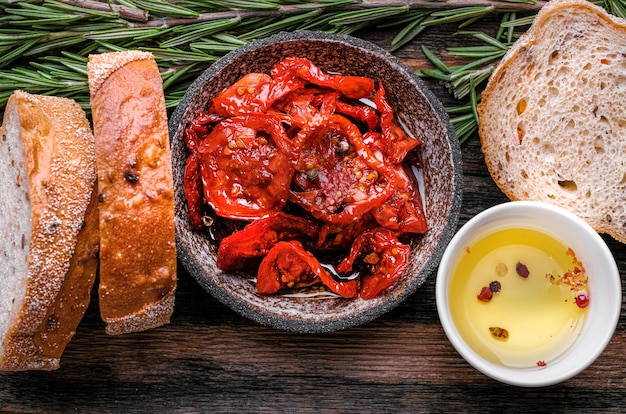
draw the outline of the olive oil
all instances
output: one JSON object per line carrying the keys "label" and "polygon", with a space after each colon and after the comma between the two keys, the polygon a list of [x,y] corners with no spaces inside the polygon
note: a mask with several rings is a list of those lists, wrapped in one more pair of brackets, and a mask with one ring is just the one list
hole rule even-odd
{"label": "olive oil", "polygon": [[523,228],[510,228],[491,233],[468,246],[454,267],[449,290],[449,301],[452,317],[463,338],[476,352],[485,358],[508,367],[529,368],[549,364],[567,350],[579,334],[584,323],[588,299],[587,278],[584,268],[570,248],[552,237],[536,230]]}

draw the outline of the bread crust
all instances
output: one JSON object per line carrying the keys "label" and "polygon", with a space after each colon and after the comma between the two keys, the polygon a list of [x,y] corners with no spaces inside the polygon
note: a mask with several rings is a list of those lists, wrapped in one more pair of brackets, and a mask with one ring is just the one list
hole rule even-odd
{"label": "bread crust", "polygon": [[623,101],[626,94],[626,70],[624,63],[626,36],[626,22],[609,14],[603,9],[585,0],[552,0],[541,9],[531,27],[509,50],[494,70],[478,107],[480,140],[486,164],[495,182],[510,200],[537,200],[561,206],[584,218],[596,231],[608,234],[626,244],[626,161],[623,150],[626,139]]}
{"label": "bread crust", "polygon": [[[19,310],[6,333],[0,358],[0,369],[9,371],[33,369],[48,370],[58,369],[61,355],[72,337],[89,304],[91,291],[96,274],[98,242],[97,223],[93,221],[97,207],[94,196],[96,172],[94,141],[85,113],[74,101],[64,98],[37,96],[17,90],[9,99],[6,113],[13,113],[10,117],[5,116],[0,136],[6,137],[8,124],[18,122],[26,160],[28,191],[31,209],[31,234],[23,239],[23,245],[29,245],[28,260],[28,275],[12,274],[7,277],[27,278]],[[17,113],[19,120],[11,119]],[[4,291],[3,295],[14,294]]]}
{"label": "bread crust", "polygon": [[174,197],[166,111],[161,78],[153,57],[150,53],[132,51],[108,53],[90,56],[88,70],[98,170],[98,182],[100,217],[100,276],[99,295],[101,315],[106,324],[106,333],[114,335],[145,330],[168,323],[173,312],[176,283],[176,258],[174,216]]}

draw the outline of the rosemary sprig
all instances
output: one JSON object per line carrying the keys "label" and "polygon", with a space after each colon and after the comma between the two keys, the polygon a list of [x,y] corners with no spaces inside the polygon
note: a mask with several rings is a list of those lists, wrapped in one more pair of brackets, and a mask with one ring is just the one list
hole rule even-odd
{"label": "rosemary sprig", "polygon": [[517,14],[513,12],[507,12],[502,15],[501,23],[495,36],[491,36],[485,33],[472,31],[458,31],[459,35],[469,36],[478,41],[479,44],[462,47],[451,47],[446,49],[449,55],[469,59],[465,65],[448,66],[430,50],[426,46],[422,46],[423,52],[434,68],[424,68],[417,72],[419,76],[431,78],[443,83],[454,97],[461,102],[459,106],[446,108],[458,139],[462,143],[475,134],[478,128],[477,106],[480,101],[480,91],[493,71],[495,64],[508,50],[518,36],[513,29],[520,26],[510,24],[517,21]]}
{"label": "rosemary sprig", "polygon": [[[153,51],[161,70],[168,109],[178,104],[190,82],[219,57],[249,42],[281,31],[312,29],[330,32],[357,34],[366,27],[394,28],[398,30],[390,46],[391,53],[414,41],[425,31],[442,24],[456,24],[459,29],[458,35],[472,39],[472,46],[447,49],[447,54],[466,63],[452,66],[446,63],[425,47],[421,48],[433,67],[421,69],[418,74],[444,83],[460,105],[446,108],[460,140],[464,141],[475,133],[477,126],[476,106],[480,101],[480,92],[496,63],[534,17],[546,0],[220,0],[183,0],[175,2],[164,0],[0,0],[0,113],[13,89],[23,89],[35,93],[72,97],[88,111],[89,103],[86,69],[87,56],[92,53],[133,49]],[[502,15],[502,21],[494,35],[467,30],[474,21],[496,13]],[[602,0],[602,5],[613,14],[624,17],[626,13],[626,0]]]}
{"label": "rosemary sprig", "polygon": [[282,2],[269,0],[259,1],[232,0],[228,1],[191,0],[172,3],[162,0],[119,0],[110,2],[108,9],[101,6],[105,3],[92,0],[54,0],[13,2],[4,0],[1,4],[0,24],[0,109],[4,106],[11,91],[19,88],[38,93],[54,93],[63,96],[78,96],[80,104],[88,109],[88,93],[84,67],[78,71],[79,77],[67,75],[68,66],[75,70],[87,64],[69,57],[61,51],[69,49],[86,59],[87,54],[137,48],[153,52],[162,71],[168,94],[168,106],[174,106],[194,75],[200,72],[220,56],[250,41],[285,30],[315,29],[338,33],[352,33],[362,28],[408,12],[408,7],[369,6],[360,9],[361,2],[356,0],[321,0],[314,3],[295,1]]}

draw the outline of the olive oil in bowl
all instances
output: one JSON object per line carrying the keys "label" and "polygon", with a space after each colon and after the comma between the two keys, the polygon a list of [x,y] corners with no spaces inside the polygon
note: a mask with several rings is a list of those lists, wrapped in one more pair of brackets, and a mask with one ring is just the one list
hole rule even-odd
{"label": "olive oil in bowl", "polygon": [[551,236],[530,228],[517,227],[494,231],[467,246],[452,269],[448,293],[451,316],[460,334],[471,348],[483,358],[510,368],[534,368],[548,365],[568,350],[582,330],[589,301],[587,277],[583,264],[579,262],[573,250]]}

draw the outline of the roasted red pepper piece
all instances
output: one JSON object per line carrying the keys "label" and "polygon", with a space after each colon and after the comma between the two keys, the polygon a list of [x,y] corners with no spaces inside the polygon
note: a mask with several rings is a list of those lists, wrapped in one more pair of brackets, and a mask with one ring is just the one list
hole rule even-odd
{"label": "roasted red pepper piece", "polygon": [[374,101],[380,113],[380,118],[382,134],[382,141],[379,148],[385,155],[389,162],[395,164],[401,163],[409,152],[423,143],[418,139],[408,136],[402,128],[396,123],[394,112],[391,106],[386,99],[386,93],[382,83],[380,83]]}
{"label": "roasted red pepper piece", "polygon": [[351,248],[349,255],[337,266],[337,270],[342,273],[352,272],[356,260],[360,257],[365,270],[360,272],[361,284],[359,293],[360,297],[367,300],[377,296],[399,279],[404,272],[408,264],[410,246],[399,242],[390,230],[378,227],[362,234],[356,239]]}
{"label": "roasted red pepper piece", "polygon": [[357,99],[368,97],[373,93],[375,86],[373,79],[365,77],[327,74],[317,67],[313,62],[305,58],[289,57],[280,61],[272,68],[271,72],[273,79],[288,78],[295,76],[315,85],[331,88],[338,91],[348,98]]}
{"label": "roasted red pepper piece", "polygon": [[292,146],[279,119],[268,114],[248,114],[243,116],[228,118],[217,125],[199,148],[201,159],[204,194],[207,202],[219,216],[233,219],[252,220],[280,210],[285,206],[289,193],[289,188],[296,161],[295,150]]}
{"label": "roasted red pepper piece", "polygon": [[217,256],[217,267],[226,272],[252,270],[258,266],[263,256],[267,254],[274,245],[281,241],[298,240],[304,242],[315,239],[319,231],[319,224],[298,216],[294,216],[283,212],[279,212],[253,221],[242,229],[224,238],[220,243]]}
{"label": "roasted red pepper piece", "polygon": [[336,281],[311,253],[305,250],[300,242],[296,241],[280,242],[274,246],[260,264],[257,276],[257,291],[262,294],[272,294],[284,289],[311,285],[320,281],[333,292],[345,298],[352,298],[357,296],[357,284],[355,280],[347,281]]}

